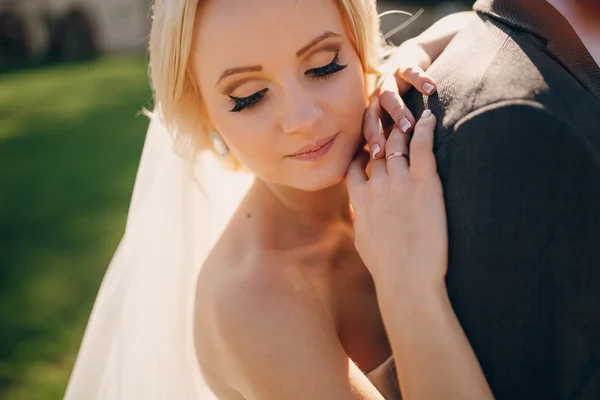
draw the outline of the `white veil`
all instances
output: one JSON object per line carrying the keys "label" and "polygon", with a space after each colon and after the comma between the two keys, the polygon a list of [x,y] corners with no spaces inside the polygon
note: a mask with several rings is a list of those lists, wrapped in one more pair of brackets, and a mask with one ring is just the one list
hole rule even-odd
{"label": "white veil", "polygon": [[216,398],[205,385],[196,361],[193,338],[193,320],[196,278],[205,258],[252,181],[251,174],[228,172],[222,169],[212,152],[206,151],[193,162],[177,153],[173,137],[154,116],[150,123],[138,172],[124,235],[102,282],[66,392],[65,400],[207,400]]}

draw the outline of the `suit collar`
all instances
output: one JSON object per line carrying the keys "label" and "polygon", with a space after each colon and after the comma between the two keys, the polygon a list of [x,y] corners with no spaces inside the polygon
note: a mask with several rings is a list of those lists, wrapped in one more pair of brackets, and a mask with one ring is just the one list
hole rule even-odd
{"label": "suit collar", "polygon": [[551,5],[545,0],[479,0],[473,5],[474,10],[479,13],[486,14],[513,27],[530,33],[542,39],[546,44],[545,51],[565,68],[589,91],[600,98],[600,68],[567,20]]}

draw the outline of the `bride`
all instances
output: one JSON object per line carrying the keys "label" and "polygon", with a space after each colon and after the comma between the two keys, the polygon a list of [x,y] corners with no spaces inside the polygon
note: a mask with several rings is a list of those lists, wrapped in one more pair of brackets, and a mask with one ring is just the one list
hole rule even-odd
{"label": "bride", "polygon": [[[485,399],[493,396],[449,303],[444,284],[447,254],[445,211],[432,148],[435,117],[427,110],[417,123],[400,98],[408,82],[427,95],[435,91],[434,82],[422,71],[450,40],[464,15],[451,16],[395,50],[383,47],[374,0],[156,0],[150,44],[151,76],[158,107],[149,129],[129,213],[126,232],[102,283],[66,394],[66,400],[117,399],[398,399],[402,396],[411,399]],[[370,156],[362,149],[365,135]]]}

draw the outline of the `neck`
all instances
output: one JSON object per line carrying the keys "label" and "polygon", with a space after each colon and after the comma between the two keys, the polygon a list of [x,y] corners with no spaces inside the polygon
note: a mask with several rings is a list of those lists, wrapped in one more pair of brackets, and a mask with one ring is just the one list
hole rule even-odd
{"label": "neck", "polygon": [[582,39],[595,37],[600,40],[600,2],[597,0],[546,0],[563,15]]}
{"label": "neck", "polygon": [[297,223],[304,226],[308,225],[321,226],[328,224],[342,222],[351,223],[352,219],[350,210],[348,193],[344,182],[322,190],[313,192],[305,191],[286,186],[278,185],[262,181],[258,184],[263,187],[274,202],[273,205],[280,209],[288,222]]}
{"label": "neck", "polygon": [[545,0],[562,14],[572,27],[579,37],[581,41],[595,61],[600,67],[600,24],[597,22],[600,21],[600,2],[597,0]]}

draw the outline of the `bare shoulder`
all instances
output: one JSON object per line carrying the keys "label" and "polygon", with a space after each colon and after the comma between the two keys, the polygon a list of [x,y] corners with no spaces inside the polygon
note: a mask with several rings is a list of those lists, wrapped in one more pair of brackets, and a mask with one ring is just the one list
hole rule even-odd
{"label": "bare shoulder", "polygon": [[196,283],[196,294],[194,314],[194,336],[197,359],[205,379],[210,387],[220,399],[231,400],[240,400],[245,399],[235,387],[233,378],[235,373],[232,367],[233,358],[228,349],[228,343],[222,329],[223,318],[236,318],[234,306],[243,304],[242,297],[245,288],[252,288],[253,277],[258,271],[253,266],[252,258],[256,258],[251,249],[226,234],[216,245],[201,268]]}
{"label": "bare shoulder", "polygon": [[[365,394],[374,389],[363,375],[348,379],[350,371],[359,371],[350,361],[339,342],[334,325],[299,270],[292,265],[285,265],[278,257],[265,254],[258,254],[243,260],[239,266],[208,264],[206,280],[200,277],[197,290],[196,335],[196,344],[199,362],[209,384],[216,394],[225,399],[346,399],[354,398],[351,392],[360,386]],[[228,269],[228,273],[214,272],[218,269]],[[312,385],[307,385],[307,380],[312,381]]]}
{"label": "bare shoulder", "polygon": [[255,250],[233,252],[221,251],[217,247],[200,271],[196,287],[195,334],[198,358],[204,373],[212,377],[214,383],[230,378],[237,372],[232,370],[231,366],[236,364],[236,348],[249,345],[261,347],[264,342],[255,339],[268,331],[278,329],[289,310],[285,304],[298,308],[310,307],[310,297],[306,283],[294,268],[274,265],[274,258]]}

